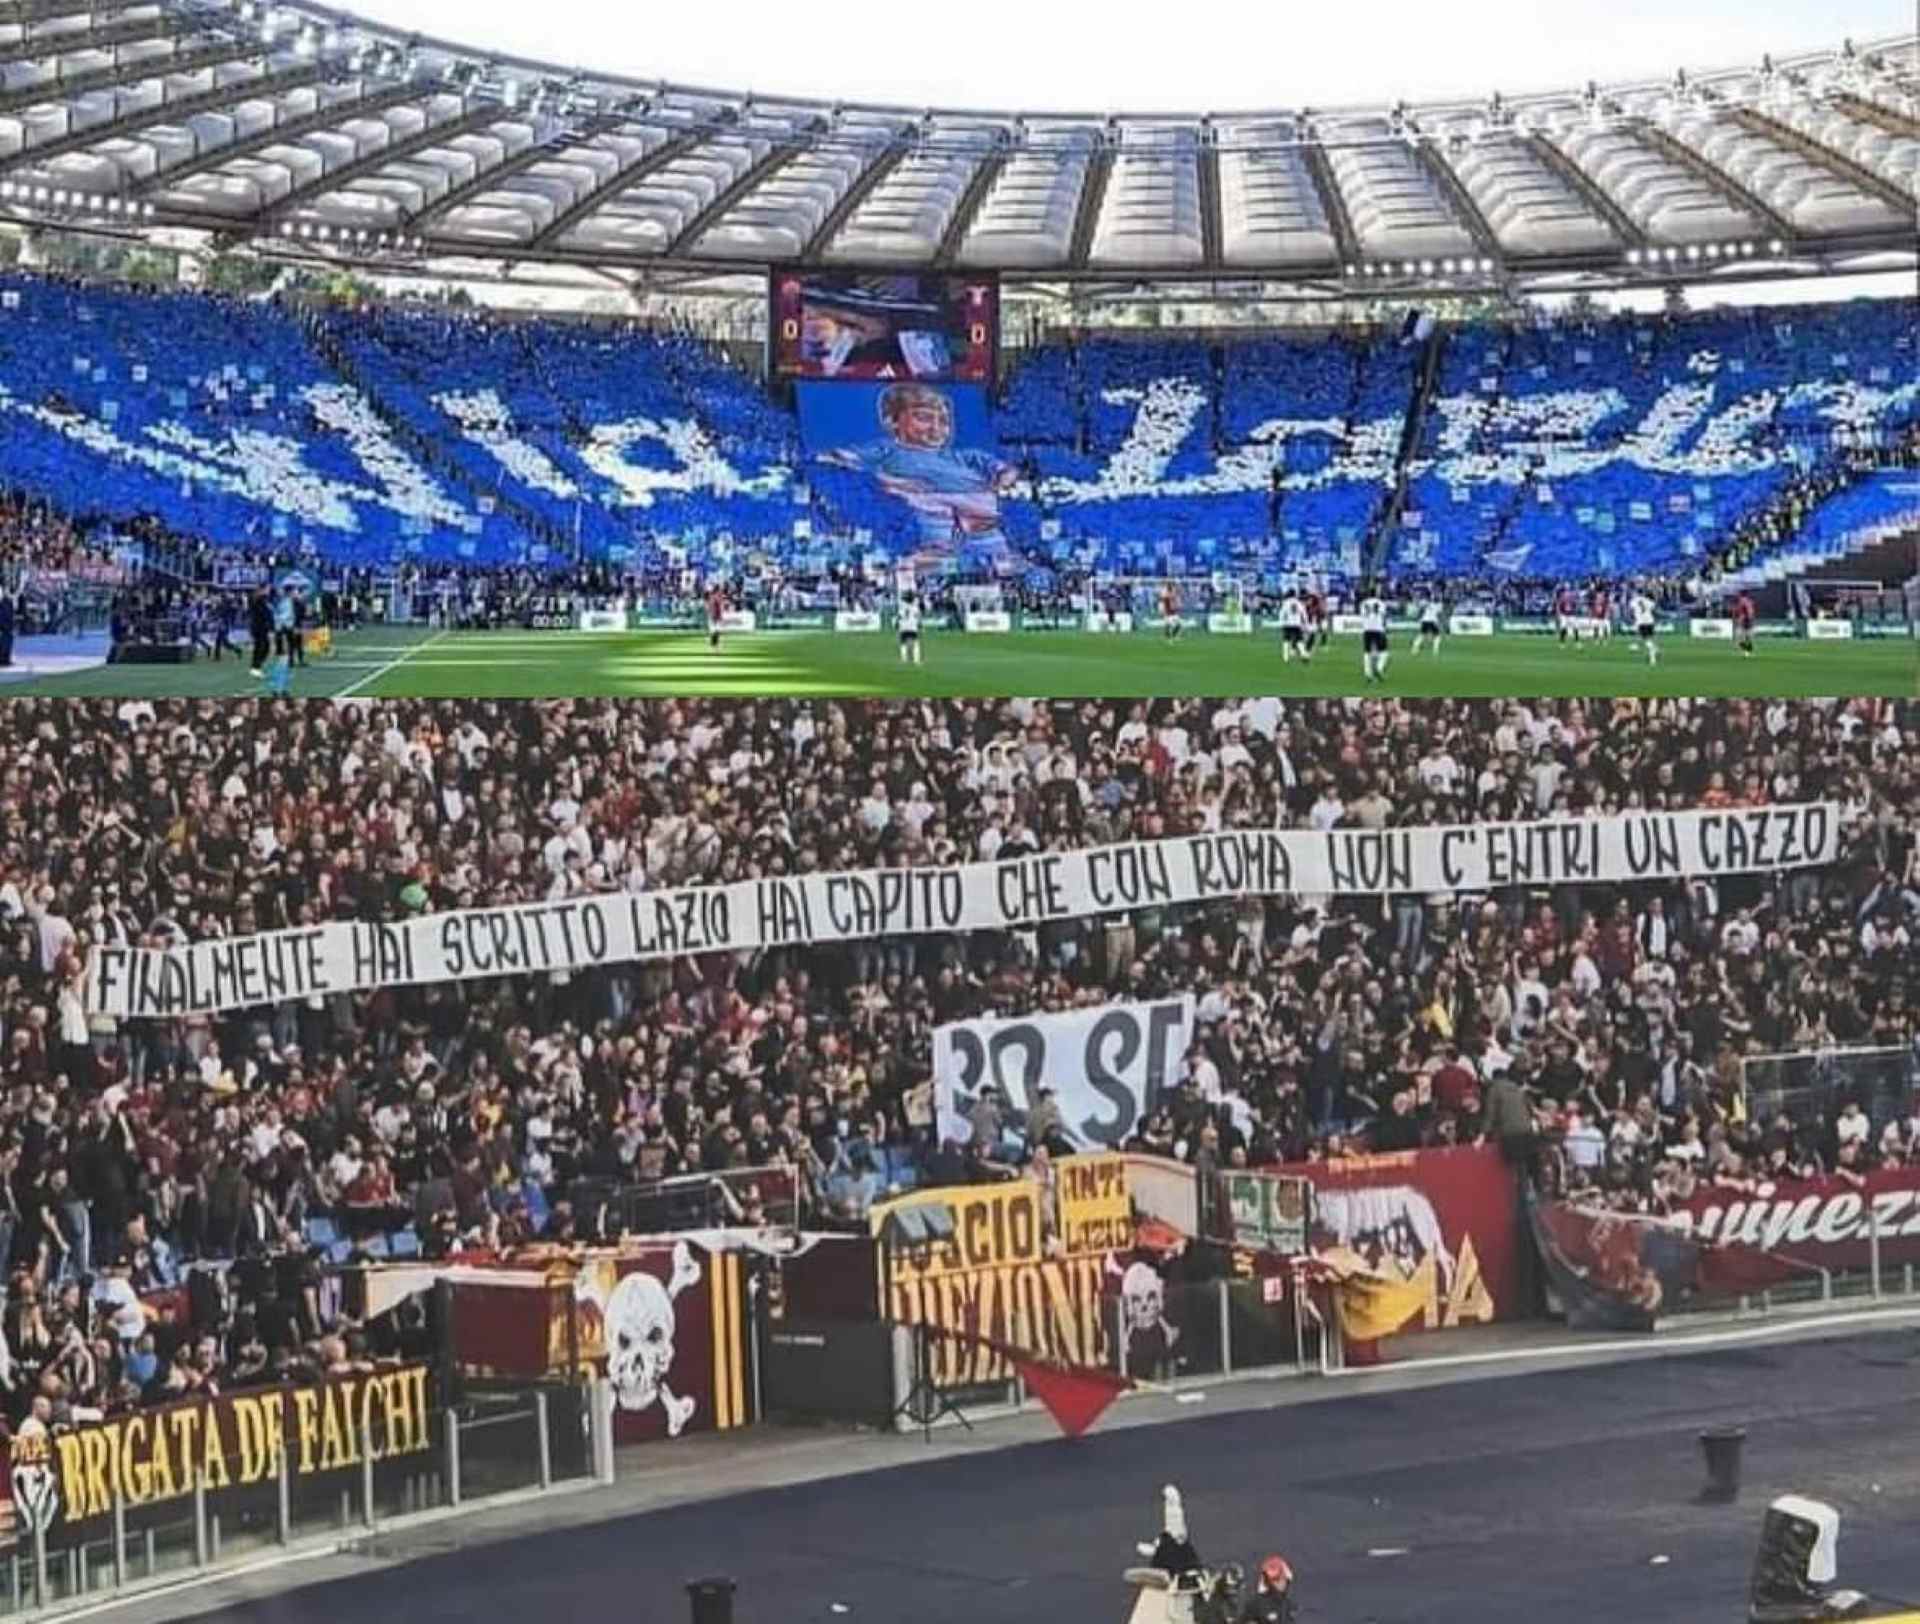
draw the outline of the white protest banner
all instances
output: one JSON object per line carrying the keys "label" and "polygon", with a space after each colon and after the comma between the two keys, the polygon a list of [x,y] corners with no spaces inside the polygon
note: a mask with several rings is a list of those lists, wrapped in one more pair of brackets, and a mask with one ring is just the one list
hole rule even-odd
{"label": "white protest banner", "polygon": [[1011,1019],[979,1018],[936,1027],[932,1040],[934,1102],[941,1135],[965,1141],[970,1131],[966,1119],[984,1086],[994,1085],[1015,1112],[1030,1113],[1038,1103],[1042,1084],[1054,1089],[1066,1136],[1082,1149],[1116,1149],[1177,1079],[1178,1067],[1190,1043],[1195,1023],[1194,998],[1185,996],[1141,1004],[1117,1004]]}
{"label": "white protest banner", "polygon": [[1676,878],[1807,867],[1834,862],[1841,853],[1841,810],[1836,804],[1810,803],[1760,808],[1637,813],[1519,823],[1331,831],[1244,829],[942,867],[828,873],[425,915],[390,924],[340,922],[170,948],[95,947],[87,964],[86,1007],[91,1014],[170,1017],[393,986],[567,970],[657,958],[932,933],[1031,929],[1042,924],[1139,908],[1254,895],[1389,895]]}

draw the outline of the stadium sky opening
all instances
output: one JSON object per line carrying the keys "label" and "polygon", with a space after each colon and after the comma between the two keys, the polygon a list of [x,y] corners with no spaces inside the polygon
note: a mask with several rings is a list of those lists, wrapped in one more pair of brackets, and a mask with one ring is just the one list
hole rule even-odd
{"label": "stadium sky opening", "polygon": [[1360,15],[1337,7],[1268,8],[1245,1],[1209,9],[1198,27],[1177,10],[1145,2],[1109,9],[980,0],[958,12],[917,11],[880,0],[842,0],[809,11],[753,0],[714,13],[697,6],[617,7],[581,0],[533,8],[490,0],[452,7],[443,0],[369,0],[347,8],[374,21],[482,49],[680,84],[753,89],[764,94],[952,108],[1151,112],[1227,111],[1534,90],[1596,79],[1640,79],[1684,68],[1714,68],[1831,45],[1840,35],[1872,40],[1911,28],[1914,9],[1898,0],[1688,0],[1678,7],[1665,0],[1479,0],[1471,6],[1427,6],[1419,0],[1377,0]]}

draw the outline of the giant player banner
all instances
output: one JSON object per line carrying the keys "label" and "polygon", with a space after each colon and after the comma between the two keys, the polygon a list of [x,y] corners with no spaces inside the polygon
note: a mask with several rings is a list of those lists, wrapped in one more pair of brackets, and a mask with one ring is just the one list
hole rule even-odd
{"label": "giant player banner", "polygon": [[985,1087],[993,1085],[1017,1112],[1032,1112],[1043,1086],[1053,1089],[1062,1117],[1062,1134],[1078,1148],[1118,1148],[1174,1079],[1193,1035],[1195,1000],[1189,995],[1145,1004],[1117,1004],[1009,1019],[982,1018],[951,1023],[935,1029],[932,1042],[934,1101],[942,1135],[964,1141],[968,1136],[967,1115]]}
{"label": "giant player banner", "polygon": [[886,384],[803,384],[798,387],[798,404],[805,445],[815,462],[871,482],[874,491],[902,502],[913,513],[917,546],[914,557],[923,568],[960,556],[991,561],[1005,548],[1000,506],[1002,494],[1014,488],[1015,470],[998,452],[983,388],[904,380]]}
{"label": "giant player banner", "polygon": [[1378,830],[1236,830],[958,865],[820,874],[430,914],[386,924],[344,921],[165,948],[95,947],[88,958],[84,996],[89,1012],[122,1017],[177,1017],[385,987],[562,971],[662,958],[934,933],[1027,930],[1046,923],[1169,904],[1280,894],[1373,896],[1737,874],[1831,864],[1842,850],[1841,809],[1830,803],[1632,814],[1605,817]]}

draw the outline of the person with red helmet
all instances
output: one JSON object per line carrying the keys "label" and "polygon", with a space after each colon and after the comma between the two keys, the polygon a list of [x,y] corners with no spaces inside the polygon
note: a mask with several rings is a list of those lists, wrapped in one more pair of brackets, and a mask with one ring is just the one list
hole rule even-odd
{"label": "person with red helmet", "polygon": [[1286,1560],[1278,1555],[1269,1555],[1261,1564],[1255,1587],[1246,1597],[1235,1624],[1295,1624],[1298,1616],[1293,1590],[1293,1572]]}

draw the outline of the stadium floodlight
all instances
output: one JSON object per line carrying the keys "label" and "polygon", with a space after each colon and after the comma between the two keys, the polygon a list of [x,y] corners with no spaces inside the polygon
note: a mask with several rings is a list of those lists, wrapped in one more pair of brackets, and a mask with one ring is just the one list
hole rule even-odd
{"label": "stadium floodlight", "polygon": [[1478,263],[1478,267],[1481,273],[1486,274],[1490,274],[1494,269],[1494,261],[1490,258],[1481,258]]}
{"label": "stadium floodlight", "polygon": [[0,200],[11,199],[14,190],[12,181],[0,180]]}
{"label": "stadium floodlight", "polygon": [[1636,266],[1640,263],[1641,256],[1640,250],[1636,248],[1632,248],[1627,251],[1626,260],[1629,265]]}
{"label": "stadium floodlight", "polygon": [[1785,245],[1781,240],[1776,238],[1770,241],[1769,246],[1769,251],[1776,256],[1783,254],[1785,251]]}
{"label": "stadium floodlight", "polygon": [[1686,258],[1690,261],[1697,261],[1701,256],[1701,250],[1697,244],[1688,244],[1685,250]]}
{"label": "stadium floodlight", "polygon": [[1753,243],[1749,240],[1741,243],[1741,252],[1743,257],[1752,257],[1755,251]]}
{"label": "stadium floodlight", "polygon": [[1455,261],[1450,258],[1445,258],[1440,263],[1440,269],[1443,274],[1451,276],[1455,273]]}
{"label": "stadium floodlight", "polygon": [[1421,275],[1426,276],[1430,276],[1434,274],[1435,270],[1434,262],[1430,260],[1424,260],[1420,262],[1419,269]]}

